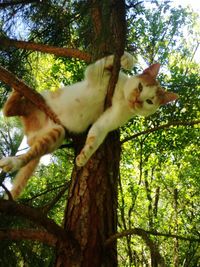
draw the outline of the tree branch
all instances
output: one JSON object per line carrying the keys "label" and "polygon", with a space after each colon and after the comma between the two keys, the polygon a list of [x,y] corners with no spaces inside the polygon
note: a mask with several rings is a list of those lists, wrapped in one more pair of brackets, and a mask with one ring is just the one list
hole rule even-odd
{"label": "tree branch", "polygon": [[50,233],[43,231],[36,230],[30,229],[0,229],[0,240],[27,240],[38,241],[46,244],[51,246],[55,246],[58,241],[58,237]]}
{"label": "tree branch", "polygon": [[40,94],[35,91],[30,87],[20,80],[13,74],[1,66],[0,67],[0,80],[4,82],[6,84],[22,94],[23,95],[30,101],[46,114],[46,115],[56,123],[62,126],[64,126],[62,124],[55,113],[54,113],[46,103],[44,99]]}
{"label": "tree branch", "polygon": [[149,231],[139,228],[135,228],[133,229],[127,230],[120,232],[122,233],[117,233],[114,235],[108,238],[105,243],[105,246],[108,246],[117,239],[128,236],[129,235],[137,235],[142,236],[143,234],[144,233],[148,235],[159,236],[172,238],[176,238],[181,240],[195,242],[200,242],[200,239],[188,237],[185,237],[173,234],[167,233],[161,233],[154,231]]}
{"label": "tree branch", "polygon": [[149,248],[153,257],[157,259],[158,263],[163,267],[165,267],[166,266],[164,260],[164,259],[161,255],[157,246],[156,243],[151,240],[149,236],[149,232],[144,230],[140,228],[133,228],[135,229],[127,230],[126,230],[120,233],[118,233],[112,236],[108,239],[106,240],[105,245],[106,246],[108,246],[118,239],[126,236],[134,234],[139,236],[144,240],[146,244]]}
{"label": "tree branch", "polygon": [[[1,66],[0,67],[0,80],[1,80],[9,86],[19,92],[23,95],[30,101],[46,114],[46,115],[56,123],[62,126],[63,126],[56,114],[54,113],[46,103],[42,96],[27,85],[10,72]],[[0,46],[2,46],[7,47],[12,46],[29,50],[39,51],[41,52],[50,53],[59,56],[72,57],[76,57],[85,61],[89,62],[91,61],[91,57],[90,55],[86,53],[76,49],[60,48],[52,46],[45,45],[33,43],[31,42],[20,41],[4,38],[0,38]]]}
{"label": "tree branch", "polygon": [[2,182],[1,185],[1,186],[4,190],[7,195],[9,200],[13,200],[13,198],[10,192],[7,188]]}
{"label": "tree branch", "polygon": [[[38,238],[40,242],[41,241],[50,242],[52,246],[53,245],[58,241],[59,245],[65,247],[70,258],[73,257],[77,256],[80,252],[80,247],[78,243],[74,238],[70,232],[65,230],[60,226],[58,225],[52,220],[48,218],[39,210],[35,208],[29,207],[22,204],[17,203],[14,201],[0,199],[0,212],[6,214],[6,215],[17,216],[22,217],[28,220],[29,220],[37,225],[42,227],[47,230],[48,234],[43,233],[41,238],[37,234],[31,233],[28,237],[28,233],[24,232],[24,234],[23,238],[31,239],[31,235],[33,240],[34,239]],[[13,237],[17,237],[18,236],[16,232],[14,233],[13,231]],[[2,237],[3,239],[3,234]]]}
{"label": "tree branch", "polygon": [[56,56],[67,57],[73,58],[77,58],[86,62],[90,63],[91,61],[91,55],[85,52],[81,51],[77,49],[69,48],[62,48],[48,45],[40,44],[32,42],[20,41],[12,39],[6,38],[0,38],[0,47],[4,48],[13,47],[27,50],[36,51],[52,54]]}
{"label": "tree branch", "polygon": [[115,53],[114,62],[111,75],[108,86],[106,99],[105,102],[105,106],[106,108],[110,106],[112,102],[112,98],[118,78],[120,69],[120,60],[122,55],[123,55],[125,47],[126,31],[126,21],[125,17],[126,13],[125,8],[125,2],[123,1],[122,1],[115,0],[111,1],[112,8],[111,17],[111,26],[113,29],[114,36],[113,37],[114,45],[116,50]]}
{"label": "tree branch", "polygon": [[121,142],[121,144],[122,144],[133,139],[145,134],[148,134],[162,129],[166,129],[171,127],[172,126],[192,126],[196,124],[199,124],[200,122],[200,120],[196,120],[194,121],[174,121],[160,126],[148,129],[144,131],[140,132],[128,137],[123,139]]}
{"label": "tree branch", "polygon": [[43,212],[44,213],[46,214],[53,208],[63,195],[65,193],[69,186],[69,183],[67,182],[60,191],[55,197],[56,198],[53,198],[51,202],[41,208]]}
{"label": "tree branch", "polygon": [[68,243],[70,238],[71,240],[71,237],[63,228],[58,225],[52,220],[43,215],[43,213],[38,211],[37,209],[23,205],[24,204],[19,204],[13,201],[0,199],[0,212],[4,213],[7,215],[18,216],[23,217],[31,221],[40,226],[44,227],[47,231],[55,236],[58,236],[60,240],[67,241]]}
{"label": "tree branch", "polygon": [[20,0],[22,1],[8,2],[4,3],[0,3],[0,8],[5,8],[11,6],[13,6],[21,4],[26,4],[24,5],[32,3],[36,2],[34,3],[40,3],[38,4],[42,3],[42,0]]}
{"label": "tree branch", "polygon": [[60,185],[56,187],[49,189],[43,191],[37,194],[30,198],[25,199],[23,203],[29,203],[33,201],[35,199],[42,196],[48,194],[46,193],[52,192],[58,189],[65,187],[65,184],[61,185]]}
{"label": "tree branch", "polygon": [[149,237],[149,235],[157,236],[161,236],[165,237],[174,238],[186,241],[196,242],[200,242],[200,239],[188,237],[185,237],[168,233],[161,233],[154,231],[147,231],[143,229],[139,228],[135,228],[133,229],[127,230],[120,232],[122,233],[117,233],[114,235],[113,235],[106,240],[105,245],[106,247],[109,246],[118,239],[124,237],[131,235],[136,235],[141,236],[141,237],[145,242],[151,251],[152,255],[157,258],[157,259],[161,265],[162,266],[166,266],[163,258],[161,255],[157,246]]}

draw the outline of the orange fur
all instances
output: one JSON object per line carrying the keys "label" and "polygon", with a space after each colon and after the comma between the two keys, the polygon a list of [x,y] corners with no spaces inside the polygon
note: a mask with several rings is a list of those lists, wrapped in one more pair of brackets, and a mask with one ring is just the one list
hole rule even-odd
{"label": "orange fur", "polygon": [[[42,112],[36,108],[37,107],[32,106],[28,116],[24,116],[20,118],[24,126],[24,130],[25,134],[36,131],[40,129],[47,123],[48,119],[48,118],[45,113]],[[26,108],[29,109],[29,107]]]}
{"label": "orange fur", "polygon": [[[26,153],[16,157],[8,157],[0,160],[0,168],[7,172],[19,170],[12,193],[14,197],[19,195],[20,192],[26,184],[32,172],[37,165],[39,158],[45,154],[52,152],[61,145],[65,136],[65,128],[77,134],[83,132],[91,125],[85,145],[76,159],[76,163],[79,167],[84,166],[89,159],[101,144],[108,133],[113,130],[125,124],[131,118],[136,115],[143,116],[148,116],[156,111],[161,104],[165,104],[176,99],[177,95],[173,93],[167,92],[162,89],[156,79],[160,66],[158,63],[152,65],[143,71],[141,75],[130,77],[120,72],[112,100],[112,106],[105,111],[103,110],[110,73],[108,70],[113,66],[114,56],[108,56],[87,67],[84,80],[78,83],[63,88],[53,92],[48,91],[44,92],[43,96],[49,106],[54,112],[61,122],[64,127],[57,125],[46,115],[18,92],[13,92],[6,102],[3,110],[5,116],[20,116],[24,127],[24,131],[27,136],[27,140],[30,148]],[[131,55],[125,52],[121,59],[121,66],[126,69],[131,69],[136,60]]]}
{"label": "orange fur", "polygon": [[139,90],[137,89],[139,88],[135,88],[131,94],[130,95],[129,105],[131,108],[135,108],[136,106],[142,108],[143,103],[137,100],[140,94]]}
{"label": "orange fur", "polygon": [[28,180],[27,177],[31,176],[38,164],[40,158],[36,158],[36,159],[31,160],[28,164],[20,169],[15,178],[15,179],[11,193],[12,197],[14,198],[18,197],[21,192],[26,185]]}
{"label": "orange fur", "polygon": [[3,111],[4,115],[8,117],[13,116],[23,116],[27,114],[26,111],[27,102],[25,100],[19,92],[13,91],[9,97],[7,101],[4,106]]}
{"label": "orange fur", "polygon": [[158,86],[159,84],[152,76],[147,73],[144,73],[137,76],[141,79],[141,81],[147,86]]}

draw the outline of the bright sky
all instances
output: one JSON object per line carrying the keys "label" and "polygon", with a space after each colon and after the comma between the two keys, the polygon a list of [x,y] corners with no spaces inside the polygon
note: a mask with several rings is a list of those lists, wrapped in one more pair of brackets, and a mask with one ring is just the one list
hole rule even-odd
{"label": "bright sky", "polygon": [[[176,6],[180,5],[184,7],[191,6],[191,7],[194,11],[195,12],[199,14],[199,25],[200,23],[200,1],[198,0],[172,0],[173,3],[174,1],[175,6]],[[196,62],[200,63],[200,47],[199,47],[195,54],[194,60],[195,58]]]}
{"label": "bright sky", "polygon": [[173,0],[171,1],[175,3],[175,5],[180,5],[185,7],[189,5],[195,10],[193,11],[199,12],[200,14],[200,1],[198,0]]}

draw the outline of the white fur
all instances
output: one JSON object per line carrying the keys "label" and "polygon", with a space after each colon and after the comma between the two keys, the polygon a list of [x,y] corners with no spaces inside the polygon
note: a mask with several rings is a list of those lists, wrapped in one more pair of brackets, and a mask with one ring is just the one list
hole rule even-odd
{"label": "white fur", "polygon": [[[85,79],[81,82],[59,89],[54,93],[47,91],[43,95],[47,103],[56,114],[65,128],[74,133],[80,133],[84,131],[91,125],[84,147],[76,159],[77,166],[83,166],[98,148],[108,133],[123,125],[132,117],[136,115],[147,116],[155,112],[161,103],[157,93],[159,86],[154,79],[158,72],[159,68],[159,64],[155,64],[146,69],[144,73],[150,74],[150,84],[155,84],[150,86],[148,78],[137,76],[129,77],[120,71],[118,81],[115,88],[111,107],[104,111],[104,105],[109,79],[111,74],[110,70],[113,64],[114,56],[108,56],[88,66],[85,73]],[[20,169],[16,177],[12,192],[13,197],[17,197],[25,186],[29,178],[39,162],[40,157],[46,153],[50,153],[60,146],[64,139],[65,135],[65,131],[63,127],[54,123],[51,119],[46,119],[46,115],[39,110],[35,110],[28,118],[22,116],[22,121],[30,123],[35,117],[40,126],[35,128],[27,127],[25,122],[25,132],[30,149],[24,154],[14,157],[5,158],[0,160],[0,168],[7,172],[11,172]],[[125,52],[121,59],[121,66],[125,69],[131,69],[137,60],[129,54]],[[178,96],[172,94],[167,100],[163,98],[163,104],[175,100]],[[161,100],[165,93],[160,90]],[[32,119],[31,115],[34,115]]]}
{"label": "white fur", "polygon": [[[138,85],[140,81],[137,76],[130,77],[121,72],[119,74],[118,82],[117,82],[112,100],[112,106],[104,112],[104,105],[109,79],[111,74],[110,70],[113,64],[114,56],[108,56],[88,66],[85,73],[85,79],[81,82],[59,89],[54,93],[47,91],[43,95],[47,103],[56,114],[64,126],[70,131],[76,133],[80,133],[84,131],[92,124],[85,145],[80,154],[76,160],[77,166],[83,166],[103,141],[107,133],[125,124],[129,119],[135,115],[147,116],[155,112],[159,105],[156,101],[156,95],[155,97],[156,88],[144,87],[138,98],[136,98],[133,93],[137,91]],[[28,142],[31,147],[29,153],[34,150],[34,144],[36,140],[43,138],[56,125],[50,120],[45,123],[41,129],[37,131],[27,132]],[[20,158],[15,158],[1,159],[0,166],[6,171],[12,171],[21,167]],[[125,69],[131,69],[137,60],[126,51],[121,59],[121,66]],[[57,148],[64,138],[64,133],[55,145],[48,149],[48,153]],[[153,105],[150,105],[144,101],[149,98],[153,101]],[[135,104],[136,100],[143,102],[142,107]],[[38,158],[42,155],[33,155]]]}
{"label": "white fur", "polygon": [[20,168],[21,168],[23,161],[17,157],[5,157],[7,158],[3,158],[0,162],[0,167],[4,169],[5,172],[13,172],[19,169]]}
{"label": "white fur", "polygon": [[[45,92],[43,95],[47,103],[58,116],[64,126],[70,131],[77,133],[82,132],[87,129],[89,125],[93,124],[103,112],[104,108],[104,104],[108,83],[110,76],[110,72],[104,69],[107,67],[112,66],[113,62],[113,56],[109,56],[109,57],[98,61],[87,68],[85,75],[85,79],[81,82],[62,88],[62,93],[56,98],[52,98],[50,92]],[[118,82],[116,86],[112,101],[112,106],[119,110],[119,118],[112,118],[116,120],[115,124],[115,128],[119,127],[127,121],[133,114],[128,108],[126,100],[124,96],[124,89],[126,89],[124,86],[130,78],[120,71]],[[122,67],[129,69],[133,67],[133,65],[137,61],[129,54],[126,52],[121,61]],[[113,126],[109,129],[112,130]]]}

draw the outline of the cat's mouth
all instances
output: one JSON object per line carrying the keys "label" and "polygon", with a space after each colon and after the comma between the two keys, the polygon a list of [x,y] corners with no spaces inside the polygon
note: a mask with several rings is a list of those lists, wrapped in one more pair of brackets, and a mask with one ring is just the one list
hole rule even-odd
{"label": "cat's mouth", "polygon": [[129,105],[130,109],[142,108],[143,103],[142,102],[142,101],[137,98],[133,99],[135,100],[129,100]]}
{"label": "cat's mouth", "polygon": [[138,89],[135,89],[130,96],[129,101],[128,99],[129,108],[131,109],[142,108],[143,104],[143,102],[139,99],[140,95],[140,93]]}

